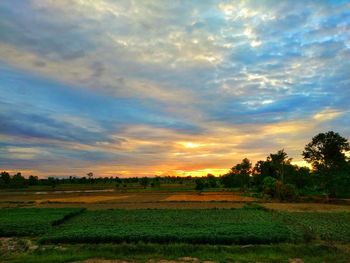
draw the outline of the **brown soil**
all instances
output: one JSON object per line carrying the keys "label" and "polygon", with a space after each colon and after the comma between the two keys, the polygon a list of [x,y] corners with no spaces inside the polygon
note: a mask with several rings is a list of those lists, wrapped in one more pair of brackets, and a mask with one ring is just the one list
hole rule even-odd
{"label": "brown soil", "polygon": [[280,211],[302,212],[340,212],[345,211],[350,212],[350,206],[348,205],[323,204],[319,203],[263,203],[262,205],[266,207],[267,208]]}
{"label": "brown soil", "polygon": [[37,203],[53,202],[66,203],[93,203],[110,201],[124,199],[129,197],[127,196],[107,196],[93,195],[89,195],[87,196],[77,196],[69,197],[53,198],[36,200]]}
{"label": "brown soil", "polygon": [[30,250],[35,250],[38,246],[33,244],[31,241],[32,240],[21,238],[14,238],[0,237],[0,254],[13,253],[22,252]]}
{"label": "brown soil", "polygon": [[199,193],[201,194],[194,193],[192,193],[187,194],[175,194],[168,197],[163,200],[164,201],[200,201],[204,202],[213,201],[222,201],[241,202],[249,202],[254,201],[257,199],[251,197],[241,196],[237,194],[229,193]]}

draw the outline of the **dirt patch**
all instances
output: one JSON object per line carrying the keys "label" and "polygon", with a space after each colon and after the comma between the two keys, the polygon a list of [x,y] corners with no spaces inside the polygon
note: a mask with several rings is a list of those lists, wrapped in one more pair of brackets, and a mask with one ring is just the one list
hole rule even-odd
{"label": "dirt patch", "polygon": [[348,205],[337,205],[331,204],[309,203],[264,203],[263,206],[269,209],[277,210],[280,211],[301,212],[340,212],[345,211],[350,212],[350,206]]}
{"label": "dirt patch", "polygon": [[59,203],[94,203],[111,201],[116,200],[125,199],[129,197],[127,196],[106,196],[91,195],[87,196],[82,196],[68,197],[54,198],[42,199],[35,201],[38,203],[56,202]]}
{"label": "dirt patch", "polygon": [[168,197],[162,200],[163,201],[200,201],[204,202],[217,201],[221,201],[240,202],[249,202],[254,201],[257,199],[251,197],[241,196],[236,194],[218,193],[201,193],[197,194],[195,193],[193,194],[175,194]]}
{"label": "dirt patch", "polygon": [[16,238],[9,238],[1,237],[0,240],[0,255],[3,254],[17,252],[22,252],[30,250],[34,250],[38,248],[38,246],[34,244],[29,240],[28,239]]}

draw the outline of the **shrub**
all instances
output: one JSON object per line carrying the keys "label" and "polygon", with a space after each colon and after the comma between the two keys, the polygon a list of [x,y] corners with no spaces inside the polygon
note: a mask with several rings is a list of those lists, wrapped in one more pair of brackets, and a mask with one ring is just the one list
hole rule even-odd
{"label": "shrub", "polygon": [[271,197],[275,197],[276,193],[276,181],[278,181],[274,178],[269,176],[265,178],[264,177],[263,184],[263,193]]}
{"label": "shrub", "polygon": [[292,201],[296,200],[297,196],[297,192],[295,186],[291,184],[284,184],[280,181],[277,181],[276,184],[276,195],[279,200],[284,201]]}

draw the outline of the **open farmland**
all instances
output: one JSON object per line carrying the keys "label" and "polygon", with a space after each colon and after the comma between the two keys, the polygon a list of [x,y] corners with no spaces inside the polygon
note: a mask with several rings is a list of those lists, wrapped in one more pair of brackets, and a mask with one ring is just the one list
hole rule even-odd
{"label": "open farmland", "polygon": [[0,209],[0,236],[39,236],[42,242],[50,243],[63,242],[73,243],[134,242],[168,243],[175,242],[197,244],[264,244],[289,241],[298,242],[317,240],[350,242],[350,212],[323,213],[319,212],[275,212],[262,209],[257,206],[245,206],[244,208],[234,209],[164,209],[110,210],[88,211],[76,208],[54,209],[37,209],[33,208],[13,209]]}
{"label": "open farmland", "polygon": [[282,213],[288,227],[291,231],[297,235],[308,235],[308,238],[327,240],[334,240],[346,242],[350,242],[350,213],[341,212],[336,213],[302,212],[296,212],[294,213]]}
{"label": "open farmland", "polygon": [[33,209],[30,208],[26,209],[0,209],[0,236],[29,236],[42,234],[49,230],[52,226],[58,224],[68,218],[76,215],[83,211],[82,209],[74,208],[52,209]]}
{"label": "open farmland", "polygon": [[88,211],[81,215],[66,222],[48,233],[42,240],[46,242],[90,242],[94,243],[99,242],[139,242],[139,241],[160,243],[181,242],[199,244],[251,244],[272,243],[290,240],[291,236],[289,231],[284,225],[282,220],[271,213],[262,210],[246,209],[235,209],[233,210],[128,210],[100,211]]}
{"label": "open farmland", "polygon": [[[124,262],[167,262],[162,259],[172,259],[168,262],[188,262],[181,257],[194,256],[193,262],[203,262],[198,259],[230,262],[239,258],[239,262],[288,262],[288,258],[303,257],[304,262],[347,262],[350,258],[349,246],[350,212],[279,212],[265,209],[261,206],[254,204],[237,209],[135,209],[99,210],[26,208],[8,209],[0,209],[0,237],[8,236],[10,238],[0,238],[0,253],[3,253],[4,262],[76,262],[87,259],[97,258],[95,262],[105,262],[98,259],[116,258],[130,260]],[[11,247],[16,249],[17,253],[7,252]]]}

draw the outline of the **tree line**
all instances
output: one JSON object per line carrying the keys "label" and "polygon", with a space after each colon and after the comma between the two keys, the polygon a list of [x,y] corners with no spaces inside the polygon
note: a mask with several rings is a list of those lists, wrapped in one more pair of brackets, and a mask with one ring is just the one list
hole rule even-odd
{"label": "tree line", "polygon": [[321,133],[312,138],[311,142],[306,145],[302,154],[304,160],[311,164],[311,170],[307,167],[301,167],[292,164],[292,160],[283,149],[268,155],[265,160],[258,161],[254,166],[249,159],[245,158],[239,163],[232,167],[229,172],[218,177],[209,174],[205,177],[198,178],[189,176],[185,177],[176,176],[134,177],[129,178],[109,177],[94,177],[94,173],[90,172],[84,177],[73,177],[63,178],[49,177],[44,179],[40,179],[36,176],[31,175],[27,178],[18,173],[11,176],[7,171],[0,174],[0,188],[19,188],[38,185],[45,185],[55,187],[60,184],[113,184],[117,187],[125,188],[131,186],[139,185],[144,188],[149,187],[160,187],[161,184],[182,184],[195,185],[195,189],[200,190],[207,188],[215,188],[219,187],[230,188],[239,188],[243,191],[255,192],[263,195],[282,200],[289,200],[294,199],[299,195],[324,193],[331,197],[346,197],[350,196],[350,161],[346,154],[350,149],[349,141],[334,131],[330,131],[325,133]]}
{"label": "tree line", "polygon": [[298,194],[317,193],[324,193],[331,197],[345,197],[350,195],[350,161],[346,154],[350,149],[349,141],[335,132],[330,131],[325,133],[321,133],[312,138],[311,142],[306,145],[302,153],[303,159],[312,165],[310,170],[308,167],[300,167],[291,163],[292,160],[283,149],[268,155],[265,160],[260,160],[253,166],[249,159],[245,158],[242,162],[233,166],[229,172],[220,178],[222,185],[226,187],[238,187],[242,190],[250,190],[283,200],[295,199]]}

